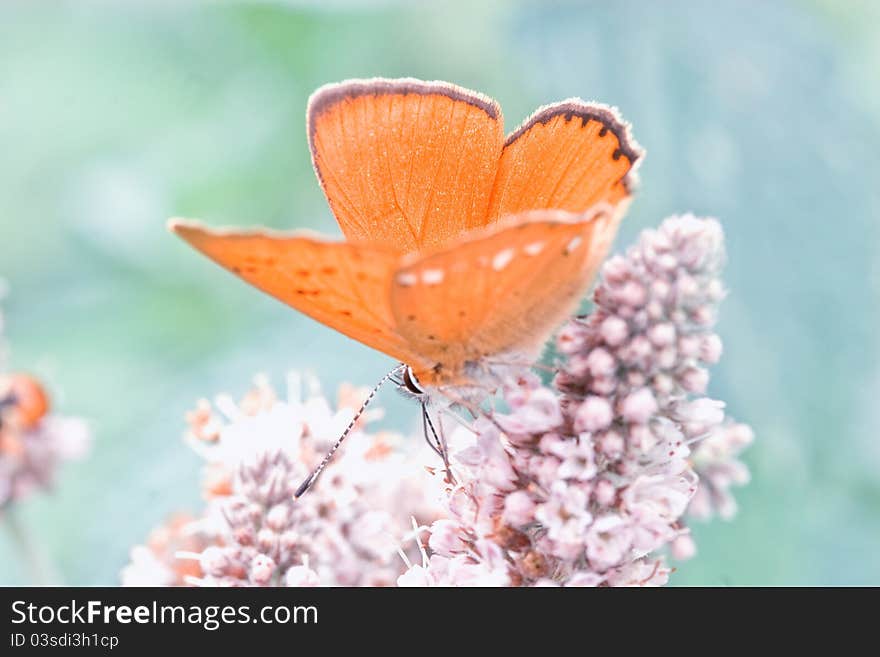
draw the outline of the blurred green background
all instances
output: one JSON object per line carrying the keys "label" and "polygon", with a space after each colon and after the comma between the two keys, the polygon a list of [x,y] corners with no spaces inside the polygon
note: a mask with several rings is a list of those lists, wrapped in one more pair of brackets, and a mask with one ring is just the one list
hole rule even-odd
{"label": "blurred green background", "polygon": [[[641,172],[642,189],[617,240],[618,249],[671,213],[688,211],[720,217],[728,235],[728,295],[719,325],[727,353],[714,372],[711,394],[726,401],[732,415],[753,425],[758,441],[746,454],[754,482],[737,492],[742,511],[733,521],[696,526],[699,557],[680,566],[672,581],[679,584],[880,584],[880,374],[877,333],[880,290],[880,5],[870,2],[484,2],[16,3],[0,4],[0,272],[12,289],[4,305],[13,366],[38,372],[50,381],[59,411],[89,418],[97,439],[89,460],[64,467],[55,493],[31,498],[18,510],[69,584],[115,584],[130,548],[175,509],[199,509],[199,459],[182,444],[183,414],[200,396],[244,392],[255,372],[268,372],[278,382],[289,367],[312,370],[332,389],[343,379],[369,385],[385,372],[391,361],[305,319],[221,271],[164,231],[169,215],[196,216],[214,224],[305,226],[338,234],[311,168],[303,129],[308,94],[323,83],[373,75],[447,79],[498,98],[511,129],[540,104],[575,95],[619,105],[648,154]],[[26,582],[10,543],[0,535],[0,584]],[[391,392],[382,396],[392,427],[409,429],[417,415]]]}

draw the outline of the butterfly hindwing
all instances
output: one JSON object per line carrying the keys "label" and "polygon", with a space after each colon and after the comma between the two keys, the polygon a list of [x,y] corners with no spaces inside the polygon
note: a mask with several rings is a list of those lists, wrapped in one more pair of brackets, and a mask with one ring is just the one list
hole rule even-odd
{"label": "butterfly hindwing", "polygon": [[390,281],[399,258],[395,253],[374,247],[322,241],[302,234],[282,234],[263,231],[214,231],[190,221],[172,220],[171,228],[192,246],[252,285],[320,322],[350,337],[400,360],[419,360],[410,351],[405,340],[397,334],[389,300]]}
{"label": "butterfly hindwing", "polygon": [[481,95],[447,83],[418,81],[410,79],[394,80],[352,80],[320,88],[309,101],[307,130],[314,166],[330,205],[348,241],[373,243],[404,252],[435,248],[465,232],[486,224],[489,200],[503,143],[503,122],[498,104]]}
{"label": "butterfly hindwing", "polygon": [[630,136],[628,128],[612,107],[572,99],[541,108],[508,137],[501,157],[489,212],[490,220],[537,209],[557,209],[573,212],[583,212],[601,202],[616,205],[629,198],[634,184],[634,171],[642,155],[641,149]]}
{"label": "butterfly hindwing", "polygon": [[392,281],[391,304],[399,332],[417,352],[446,369],[458,369],[465,360],[476,360],[505,352],[536,353],[553,330],[576,305],[592,279],[615,231],[614,221],[609,206],[580,216],[562,212],[539,212],[516,218],[510,225],[461,242],[428,256],[410,258],[411,262],[400,268]]}

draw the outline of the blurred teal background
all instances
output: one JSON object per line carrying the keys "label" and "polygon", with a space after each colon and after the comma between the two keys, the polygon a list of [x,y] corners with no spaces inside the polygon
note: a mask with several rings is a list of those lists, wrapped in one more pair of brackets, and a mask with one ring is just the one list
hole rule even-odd
{"label": "blurred teal background", "polygon": [[[742,511],[733,521],[696,526],[699,555],[672,576],[677,584],[880,584],[880,374],[877,331],[880,290],[880,6],[871,2],[624,2],[38,3],[6,1],[0,7],[0,272],[12,289],[4,305],[13,366],[37,372],[51,382],[58,410],[90,419],[97,439],[89,460],[64,467],[55,493],[32,498],[18,511],[70,584],[115,584],[130,548],[175,509],[199,509],[199,460],[182,444],[183,414],[199,396],[244,392],[255,372],[268,372],[278,382],[289,367],[317,371],[330,391],[343,379],[369,385],[385,372],[391,361],[311,322],[240,283],[165,232],[166,217],[195,215],[213,224],[303,226],[338,233],[311,169],[303,127],[308,94],[322,83],[377,75],[448,79],[499,99],[511,129],[540,104],[576,95],[618,105],[649,153],[641,170],[642,188],[617,241],[618,249],[669,214],[686,211],[718,216],[728,233],[727,298],[719,327],[727,349],[710,388],[736,418],[753,424],[758,441],[746,454],[754,482],[737,492]],[[0,584],[26,582],[6,537],[0,536]],[[408,430],[417,415],[390,391],[381,398],[394,427]]]}

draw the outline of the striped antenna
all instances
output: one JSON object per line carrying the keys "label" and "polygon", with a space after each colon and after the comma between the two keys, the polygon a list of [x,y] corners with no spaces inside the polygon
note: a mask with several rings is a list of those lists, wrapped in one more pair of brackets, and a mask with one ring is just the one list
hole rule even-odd
{"label": "striped antenna", "polygon": [[374,387],[339,438],[329,451],[321,462],[307,478],[302,483],[293,495],[295,499],[301,497],[315,482],[323,470],[331,460],[335,453],[352,430],[382,385],[400,371],[402,365],[398,365],[384,376]]}

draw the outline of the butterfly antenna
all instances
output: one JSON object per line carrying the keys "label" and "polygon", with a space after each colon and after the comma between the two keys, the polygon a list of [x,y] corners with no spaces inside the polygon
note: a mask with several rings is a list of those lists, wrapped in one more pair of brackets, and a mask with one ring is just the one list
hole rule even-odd
{"label": "butterfly antenna", "polygon": [[335,453],[352,430],[378,391],[385,382],[390,379],[399,371],[401,366],[398,366],[389,372],[376,384],[339,438],[330,449],[322,461],[302,483],[293,495],[295,499],[301,497],[314,483],[324,469],[332,459]]}

